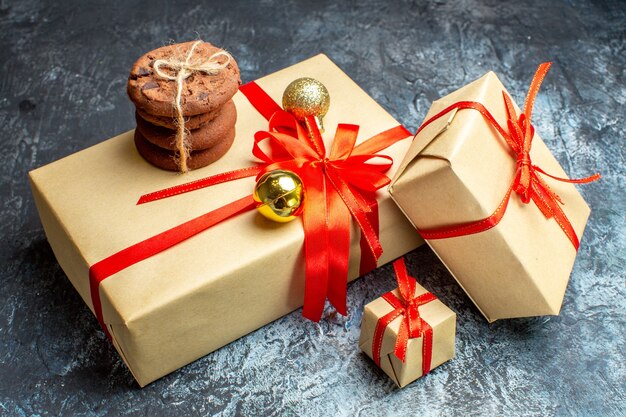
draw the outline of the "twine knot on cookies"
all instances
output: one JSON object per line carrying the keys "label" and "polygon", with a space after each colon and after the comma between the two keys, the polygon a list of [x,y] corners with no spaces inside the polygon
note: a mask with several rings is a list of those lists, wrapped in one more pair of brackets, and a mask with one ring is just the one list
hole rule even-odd
{"label": "twine knot on cookies", "polygon": [[197,46],[204,42],[199,40],[192,45],[184,58],[177,57],[173,57],[169,59],[159,59],[155,61],[153,65],[154,73],[161,78],[176,82],[176,94],[173,105],[174,106],[177,129],[175,141],[179,157],[178,164],[180,172],[188,172],[187,160],[189,156],[189,150],[186,141],[187,132],[184,125],[185,123],[182,105],[182,94],[184,81],[197,71],[209,75],[216,75],[221,71],[228,67],[232,59],[231,55],[228,52],[221,50],[204,59],[192,60],[193,54]]}

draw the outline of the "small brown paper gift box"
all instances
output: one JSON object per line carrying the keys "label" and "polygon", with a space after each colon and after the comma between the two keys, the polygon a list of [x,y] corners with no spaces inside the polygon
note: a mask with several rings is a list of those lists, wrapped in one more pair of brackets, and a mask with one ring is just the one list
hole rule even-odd
{"label": "small brown paper gift box", "polygon": [[[547,219],[533,201],[525,205],[514,191],[502,220],[494,228],[471,235],[431,240],[427,242],[489,322],[504,318],[558,315],[577,251],[555,219]],[[430,229],[480,220],[492,215],[509,189],[516,171],[516,158],[500,134],[488,123],[480,112],[470,109],[457,109],[434,121],[417,134],[390,186],[392,197],[418,230]],[[433,103],[425,119],[429,119],[454,103],[469,101],[481,103],[502,127],[508,125],[503,93],[506,89],[492,71],[481,78]],[[590,210],[574,185],[542,176],[546,183],[565,203],[562,208],[578,237],[582,236]],[[568,177],[536,131],[530,152],[531,162],[553,176]],[[513,104],[518,115],[520,110]]]}
{"label": "small brown paper gift box", "polygon": [[[399,287],[385,295],[374,300],[364,307],[359,344],[360,349],[377,363],[384,372],[401,388],[421,377],[426,373],[454,357],[455,351],[456,314],[432,295],[425,303],[418,307],[419,316],[418,320],[423,320],[432,329],[431,337],[425,333],[430,330],[426,330],[422,324],[422,333],[417,337],[409,338],[406,347],[404,362],[394,352],[399,335],[401,324],[408,312],[404,311],[394,318],[398,311],[391,303],[401,303],[402,297]],[[414,298],[419,300],[420,296],[430,295],[426,289],[415,282]],[[377,334],[377,326],[383,329],[383,333]],[[393,319],[385,326],[385,318]],[[425,364],[424,360],[430,360],[430,364]]]}
{"label": "small brown paper gift box", "polygon": [[[302,306],[304,283],[303,227],[299,220],[286,224],[271,223],[253,210],[219,224],[165,251],[125,269],[102,282],[100,288],[103,316],[114,345],[140,385],[145,385]],[[143,194],[224,172],[250,166],[254,160],[251,152],[255,131],[267,130],[268,122],[240,92],[233,97],[238,113],[234,145],[224,157],[210,166],[182,175],[157,169],[142,159],[133,145],[133,132],[128,132],[31,172],[30,176],[33,193],[48,240],[61,266],[92,312],[88,271],[91,266],[119,251],[251,193],[254,186],[254,178],[243,179],[139,206],[136,201]],[[324,55],[319,55],[256,81],[279,104],[284,89],[294,79],[305,76],[316,78],[326,85],[331,97],[331,107],[324,120],[326,132],[323,136],[328,148],[338,123],[360,124],[358,142],[398,125],[396,121]],[[384,249],[381,265],[417,247],[423,242],[385,191],[378,193],[381,244]],[[359,234],[352,233],[349,280],[358,277],[360,255]],[[381,152],[392,157],[396,162],[387,175],[392,176],[411,142],[408,138]]]}

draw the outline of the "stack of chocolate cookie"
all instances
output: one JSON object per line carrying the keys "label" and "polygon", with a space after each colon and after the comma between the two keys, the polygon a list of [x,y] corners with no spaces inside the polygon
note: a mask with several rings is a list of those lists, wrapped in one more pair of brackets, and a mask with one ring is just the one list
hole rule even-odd
{"label": "stack of chocolate cookie", "polygon": [[[132,68],[127,85],[128,94],[136,107],[136,119],[135,142],[138,152],[150,163],[160,168],[175,171],[181,170],[179,153],[176,141],[177,131],[182,128],[185,132],[184,140],[189,156],[186,161],[188,169],[196,169],[208,165],[217,160],[229,150],[235,138],[235,125],[237,114],[232,98],[241,83],[239,69],[232,56],[226,67],[212,73],[189,69],[188,76],[181,80],[176,80],[177,72],[183,62],[199,65],[221,50],[209,43],[196,41],[162,47],[148,53],[139,58]],[[184,117],[184,126],[178,126],[176,104],[177,82],[183,82],[179,109]],[[159,72],[155,70],[154,64],[159,61]]]}

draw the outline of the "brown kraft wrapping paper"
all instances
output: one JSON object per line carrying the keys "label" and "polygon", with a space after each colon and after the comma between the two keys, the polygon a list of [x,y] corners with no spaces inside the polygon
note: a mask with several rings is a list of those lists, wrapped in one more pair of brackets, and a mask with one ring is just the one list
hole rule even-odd
{"label": "brown kraft wrapping paper", "polygon": [[[427,242],[489,322],[500,319],[558,314],[576,255],[576,250],[554,219],[547,219],[533,202],[525,205],[514,192],[502,220],[497,226],[478,234],[444,239],[434,239]],[[429,125],[416,136],[390,186],[392,197],[418,230],[480,220],[491,215],[504,197],[515,173],[516,161],[504,139],[489,125],[477,110],[463,109],[448,114]],[[481,102],[502,126],[506,126],[506,112],[502,94],[505,88],[492,71],[481,78],[433,103],[426,117],[430,118],[452,104],[461,101]],[[562,208],[580,239],[591,211],[573,184],[560,182],[544,176],[545,181],[565,202]],[[530,155],[533,163],[552,175],[567,178],[566,174],[536,131]]]}
{"label": "brown kraft wrapping paper", "polygon": [[[304,282],[303,229],[299,219],[286,225],[268,221],[254,210],[217,225],[166,251],[132,266],[105,280],[100,287],[104,318],[116,348],[140,385],[147,384],[302,306]],[[89,266],[131,245],[251,193],[255,178],[243,179],[139,206],[135,203],[143,194],[234,169],[250,166],[254,161],[251,153],[254,132],[267,129],[267,122],[240,92],[233,97],[238,113],[234,146],[224,157],[210,166],[182,175],[157,169],[142,159],[135,149],[132,130],[31,172],[31,186],[46,234],[59,263],[92,312],[88,274]],[[325,84],[331,95],[331,107],[324,120],[326,131],[323,138],[329,148],[338,122],[360,124],[359,142],[399,124],[323,54],[255,81],[279,104],[284,88],[297,77],[311,76]],[[378,193],[380,213],[380,238],[384,251],[379,266],[423,244],[385,190]],[[358,230],[353,226],[349,280],[358,277],[360,253]],[[395,163],[387,175],[392,176],[410,144],[409,138],[381,152],[393,157]]]}
{"label": "brown kraft wrapping paper", "polygon": [[[387,326],[384,333],[381,351],[381,369],[401,388],[422,376],[422,351],[424,336],[409,339],[407,347],[406,358],[404,364],[394,353],[394,348],[402,317],[398,317]],[[430,369],[432,370],[447,361],[453,358],[455,353],[456,314],[437,299],[419,307],[420,316],[433,328],[432,359]],[[373,359],[373,338],[378,320],[394,309],[384,298],[380,297],[365,305],[363,314],[359,344],[360,349],[368,356]],[[416,283],[415,297],[428,291]],[[393,289],[394,295],[399,296],[398,289]]]}

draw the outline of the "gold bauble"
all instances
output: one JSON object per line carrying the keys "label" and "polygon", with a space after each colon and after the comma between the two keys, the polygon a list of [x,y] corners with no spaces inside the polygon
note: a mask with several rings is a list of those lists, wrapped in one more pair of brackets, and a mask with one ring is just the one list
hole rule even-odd
{"label": "gold bauble", "polygon": [[330,102],[330,96],[325,86],[320,82],[312,78],[304,77],[295,80],[287,86],[283,94],[283,109],[293,114],[298,120],[303,121],[306,116],[314,116],[317,123],[318,129],[322,132],[324,131],[322,119],[329,110]]}
{"label": "gold bauble", "polygon": [[254,188],[253,197],[256,202],[261,204],[256,208],[260,213],[269,219],[278,222],[288,222],[294,220],[300,212],[302,206],[304,195],[302,180],[294,173],[290,171],[280,170],[275,170],[266,173],[258,180]]}

